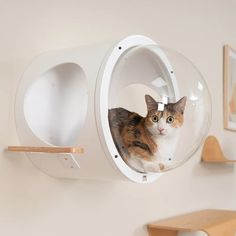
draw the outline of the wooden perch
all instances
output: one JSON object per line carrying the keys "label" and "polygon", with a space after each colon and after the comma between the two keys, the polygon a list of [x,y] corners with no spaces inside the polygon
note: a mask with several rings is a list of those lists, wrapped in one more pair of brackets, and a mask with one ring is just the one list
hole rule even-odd
{"label": "wooden perch", "polygon": [[7,150],[11,152],[22,152],[39,153],[73,153],[82,154],[84,153],[84,149],[83,148],[75,147],[39,147],[21,146],[8,146]]}
{"label": "wooden perch", "polygon": [[190,232],[197,231],[202,231],[206,233],[210,236],[235,236],[236,230],[236,211],[216,210],[203,210],[201,211],[193,212],[188,214],[182,215],[167,219],[158,221],[154,223],[148,225],[149,236],[177,236],[180,231],[186,231]]}
{"label": "wooden perch", "polygon": [[206,162],[217,163],[231,163],[236,162],[236,160],[230,160],[225,157],[222,150],[220,145],[216,137],[214,136],[208,136],[206,140],[205,141],[203,148],[202,155],[202,161]]}

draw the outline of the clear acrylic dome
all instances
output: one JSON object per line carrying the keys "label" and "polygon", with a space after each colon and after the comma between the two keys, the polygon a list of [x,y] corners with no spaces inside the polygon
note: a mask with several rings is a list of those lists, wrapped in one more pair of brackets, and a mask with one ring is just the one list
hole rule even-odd
{"label": "clear acrylic dome", "polygon": [[[202,141],[207,134],[211,118],[211,100],[207,85],[203,77],[197,68],[184,56],[176,51],[161,47],[157,45],[150,45],[146,46],[137,46],[123,52],[115,66],[112,75],[109,91],[109,120],[112,137],[119,154],[127,165],[134,170],[142,173],[155,172],[163,172],[178,167],[189,159],[199,147]],[[157,120],[151,116],[149,118],[149,126],[151,122],[155,123],[154,129],[157,129],[155,136],[148,127],[148,122],[143,122],[148,113],[147,105],[147,101],[150,97],[154,99],[157,105],[156,110],[158,114]],[[181,114],[176,111],[172,111],[172,106],[185,96],[187,101],[182,103],[183,120]],[[126,119],[127,122],[117,124],[114,116],[120,116],[120,121]],[[146,164],[151,166],[154,165],[158,168],[145,168]],[[179,125],[174,125],[173,118],[175,121],[180,120]],[[151,151],[151,145],[157,146]],[[151,95],[147,97],[145,103],[145,95]],[[116,111],[116,113],[111,114],[111,111]],[[174,131],[167,131],[164,129],[169,129]],[[163,127],[160,125],[162,120]],[[123,108],[125,111],[117,108]],[[132,115],[136,112],[138,115]],[[117,129],[114,130],[115,125]]]}

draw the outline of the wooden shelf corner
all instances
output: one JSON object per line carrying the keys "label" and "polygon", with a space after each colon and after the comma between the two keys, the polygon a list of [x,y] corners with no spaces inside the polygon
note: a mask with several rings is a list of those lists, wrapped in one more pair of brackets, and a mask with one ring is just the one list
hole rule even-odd
{"label": "wooden shelf corner", "polygon": [[84,153],[84,149],[83,148],[75,147],[41,147],[23,146],[8,146],[7,149],[10,152],[21,152],[38,153],[73,153],[82,154]]}
{"label": "wooden shelf corner", "polygon": [[148,224],[148,228],[149,236],[177,236],[178,232],[183,231],[187,231],[191,232],[196,231],[202,231],[206,233],[210,236],[235,236],[236,230],[236,211],[216,210],[201,210],[203,211],[198,211],[183,215],[182,215]]}
{"label": "wooden shelf corner", "polygon": [[236,160],[230,160],[225,157],[219,142],[215,136],[208,136],[205,141],[202,152],[202,160],[203,162],[214,163],[236,163]]}

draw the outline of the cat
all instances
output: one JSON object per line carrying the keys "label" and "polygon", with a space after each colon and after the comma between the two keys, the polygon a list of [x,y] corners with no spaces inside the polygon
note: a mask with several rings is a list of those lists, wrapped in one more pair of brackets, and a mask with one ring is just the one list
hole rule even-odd
{"label": "cat", "polygon": [[128,166],[137,171],[143,173],[150,173],[163,171],[169,169],[169,164],[173,156],[177,144],[179,131],[184,122],[184,114],[187,98],[183,97],[175,103],[169,103],[165,105],[163,111],[158,110],[158,103],[149,95],[145,95],[145,99],[147,107],[147,114],[145,118],[134,112],[129,111],[123,108],[117,108],[109,109],[108,113],[108,117],[111,133],[116,147],[122,158]]}

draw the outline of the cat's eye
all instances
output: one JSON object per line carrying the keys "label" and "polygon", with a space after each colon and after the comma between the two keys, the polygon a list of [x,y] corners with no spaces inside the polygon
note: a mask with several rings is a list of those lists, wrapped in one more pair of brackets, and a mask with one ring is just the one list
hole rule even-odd
{"label": "cat's eye", "polygon": [[168,121],[166,122],[170,124],[173,123],[175,118],[173,116],[169,116],[166,121]]}
{"label": "cat's eye", "polygon": [[157,115],[153,115],[152,118],[153,123],[154,122],[158,122],[158,116]]}

